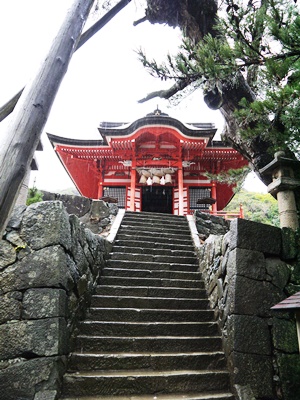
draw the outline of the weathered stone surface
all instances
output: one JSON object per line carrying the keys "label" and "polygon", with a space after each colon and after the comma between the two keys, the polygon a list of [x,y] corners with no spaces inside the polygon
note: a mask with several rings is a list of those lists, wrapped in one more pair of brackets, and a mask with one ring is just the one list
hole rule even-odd
{"label": "weathered stone surface", "polygon": [[75,215],[70,215],[69,218],[70,227],[71,231],[72,245],[71,249],[73,252],[73,248],[76,248],[77,243],[78,243],[83,247],[86,241],[85,227]]}
{"label": "weathered stone surface", "polygon": [[52,318],[55,317],[67,317],[67,296],[65,290],[61,289],[43,288],[37,289],[28,289],[24,294],[23,303],[22,318],[27,319]]}
{"label": "weathered stone surface", "polygon": [[266,319],[254,316],[240,315],[232,315],[228,317],[227,323],[228,345],[231,347],[231,351],[252,354],[271,355],[271,340],[269,328]]}
{"label": "weathered stone surface", "polygon": [[276,318],[273,318],[272,322],[273,324],[272,328],[273,338],[273,345],[276,350],[280,350],[286,353],[297,353],[299,349],[298,344],[296,326],[296,322],[288,320]]}
{"label": "weathered stone surface", "polygon": [[105,202],[101,200],[94,200],[92,204],[90,214],[91,212],[91,218],[96,219],[102,219],[108,217],[110,213],[109,208]]}
{"label": "weathered stone surface", "polygon": [[19,300],[15,298],[14,294],[17,292],[13,293],[15,292],[7,294],[1,297],[0,318],[0,324],[2,324],[8,321],[12,320],[16,320],[20,319],[21,313],[21,304],[22,294],[19,292],[20,297]]}
{"label": "weathered stone surface", "polygon": [[96,284],[97,278],[104,262],[104,255],[112,245],[104,239],[94,235],[81,224],[77,217],[67,215],[60,201],[38,203],[27,208],[22,207],[6,231],[4,240],[0,242],[0,292],[1,296],[0,321],[0,390],[0,399],[11,400],[56,400],[59,392],[58,383],[63,374],[62,362],[69,350],[68,346],[73,343],[68,338],[74,332],[79,320],[84,316],[89,305],[91,294]]}
{"label": "weathered stone surface", "polygon": [[284,398],[290,400],[300,400],[300,378],[299,380],[300,372],[300,360],[299,353],[296,354],[279,354],[277,357],[278,364],[280,368],[280,376],[282,384],[283,394]]}
{"label": "weathered stone surface", "polygon": [[17,231],[9,231],[6,236],[6,240],[11,243],[11,244],[17,248],[16,250],[18,251],[21,248],[25,248],[27,245],[20,237]]}
{"label": "weathered stone surface", "polygon": [[285,297],[280,291],[276,291],[271,283],[264,281],[259,281],[240,276],[236,276],[229,280],[228,300],[230,304],[230,313],[247,315],[270,316],[271,314],[270,308],[279,302]]}
{"label": "weathered stone surface", "polygon": [[0,359],[7,360],[18,357],[31,358],[36,357],[60,355],[66,354],[67,350],[67,342],[68,334],[65,319],[61,318],[50,318],[48,319],[22,321],[14,321],[0,326]]}
{"label": "weathered stone surface", "polygon": [[44,390],[46,391],[42,391],[35,394],[34,400],[57,400],[58,398],[58,391],[54,390]]}
{"label": "weathered stone surface", "polygon": [[14,208],[10,218],[7,225],[7,229],[9,230],[9,228],[18,229],[20,228],[23,215],[26,209],[26,206],[24,205],[20,205],[15,207]]}
{"label": "weathered stone surface", "polygon": [[223,218],[211,215],[207,213],[203,213],[199,211],[195,212],[196,223],[197,229],[200,235],[203,235],[203,239],[207,238],[210,234],[217,235],[224,235],[229,230],[230,222],[226,220]]}
{"label": "weathered stone surface", "polygon": [[109,203],[107,204],[110,210],[110,214],[114,216],[116,216],[118,213],[119,208],[118,207],[116,204],[112,203]]}
{"label": "weathered stone surface", "polygon": [[53,202],[41,202],[30,205],[26,210],[24,214],[20,234],[21,238],[29,244],[31,248],[37,250],[47,246],[51,246],[57,244],[64,246],[68,251],[71,247],[71,234],[68,214],[60,201],[55,201]]}
{"label": "weathered stone surface", "polygon": [[286,263],[277,258],[266,258],[266,269],[267,273],[271,278],[271,282],[277,287],[282,290],[284,289],[288,282],[290,278],[291,272],[290,268],[288,267]]}
{"label": "weathered stone surface", "polygon": [[0,396],[1,400],[33,400],[36,392],[58,388],[60,376],[65,370],[65,360],[60,357],[48,357],[29,360],[16,360],[16,362],[8,364],[8,368],[0,369]]}
{"label": "weathered stone surface", "polygon": [[81,217],[88,213],[90,209],[92,201],[91,199],[82,196],[74,195],[70,195],[54,193],[43,191],[43,200],[46,201],[51,201],[58,200],[62,202],[68,213],[69,214],[73,214],[77,216],[77,217]]}
{"label": "weathered stone surface", "polygon": [[230,356],[230,363],[234,366],[233,385],[243,385],[241,386],[249,385],[255,397],[258,398],[273,399],[274,397],[272,382],[273,382],[273,372],[272,357],[270,356],[247,354],[235,352]]}
{"label": "weathered stone surface", "polygon": [[14,248],[11,244],[4,240],[0,240],[0,271],[4,269],[6,267],[12,264],[16,261],[17,257],[17,256],[16,252]]}
{"label": "weathered stone surface", "polygon": [[63,287],[68,290],[72,287],[73,282],[67,263],[67,256],[62,247],[60,246],[50,246],[32,253],[25,257],[20,261],[6,268],[4,271],[0,272],[0,293],[5,293],[16,290],[39,287]]}
{"label": "weathered stone surface", "polygon": [[239,275],[253,279],[262,280],[266,278],[266,265],[265,258],[262,252],[247,250],[248,249],[235,248],[234,250],[230,251],[228,255],[227,268],[227,273],[229,278],[235,275]]}
{"label": "weathered stone surface", "polygon": [[267,254],[276,255],[280,255],[282,246],[281,233],[281,229],[269,225],[261,224],[256,222],[250,221],[243,219],[236,219],[231,222],[230,230],[231,234],[230,244],[230,248],[233,249],[237,247],[246,249],[251,250],[255,250]]}
{"label": "weathered stone surface", "polygon": [[80,217],[88,213],[91,207],[92,201],[91,199],[81,196],[59,194],[61,195],[57,195],[57,200],[61,200],[63,204],[66,209],[68,214],[74,214],[78,217]]}
{"label": "weathered stone surface", "polygon": [[251,385],[234,385],[235,390],[237,394],[239,400],[256,400],[254,396],[253,392],[250,386]]}
{"label": "weathered stone surface", "polygon": [[295,259],[299,253],[299,246],[297,234],[293,229],[284,227],[283,229],[282,227],[282,258],[285,260]]}

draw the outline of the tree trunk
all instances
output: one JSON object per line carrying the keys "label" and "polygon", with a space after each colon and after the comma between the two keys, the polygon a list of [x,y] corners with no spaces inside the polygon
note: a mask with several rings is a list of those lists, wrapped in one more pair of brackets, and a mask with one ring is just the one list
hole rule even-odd
{"label": "tree trunk", "polygon": [[0,155],[0,236],[1,238],[15,203],[18,193],[31,162],[52,105],[62,80],[67,70],[68,66],[81,34],[85,22],[93,4],[93,0],[75,0],[73,5],[70,9],[62,26],[50,49],[49,53],[36,76],[31,83],[27,85],[17,104],[12,121],[5,135],[1,136]]}

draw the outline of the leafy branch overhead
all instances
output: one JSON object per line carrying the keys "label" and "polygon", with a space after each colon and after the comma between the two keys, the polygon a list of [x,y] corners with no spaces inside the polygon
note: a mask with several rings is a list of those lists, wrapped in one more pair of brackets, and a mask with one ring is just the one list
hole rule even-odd
{"label": "leafy branch overhead", "polygon": [[220,183],[224,183],[231,186],[234,186],[236,192],[240,191],[243,185],[246,178],[250,171],[249,167],[241,167],[243,168],[234,169],[230,169],[226,171],[221,171],[220,173],[216,174],[211,173],[207,172],[205,174],[211,181],[215,181]]}
{"label": "leafy branch overhead", "polygon": [[[139,59],[152,75],[162,80],[172,80],[176,82],[170,89],[148,95],[142,101],[157,96],[169,98],[185,88],[193,89],[200,87],[204,93],[204,99],[210,108],[221,110],[228,124],[228,134],[235,147],[239,147],[241,142],[259,137],[261,141],[271,142],[272,152],[278,149],[288,149],[294,152],[299,152],[300,132],[299,116],[300,80],[300,18],[298,5],[288,0],[263,0],[259,1],[225,0],[219,10],[219,17],[213,28],[199,41],[192,37],[184,37],[178,55],[167,55],[165,63],[157,64],[155,60],[149,60],[142,50],[138,51]],[[254,161],[250,153],[245,155],[250,161]],[[241,90],[241,81],[246,89]],[[241,146],[242,153],[246,150]]]}

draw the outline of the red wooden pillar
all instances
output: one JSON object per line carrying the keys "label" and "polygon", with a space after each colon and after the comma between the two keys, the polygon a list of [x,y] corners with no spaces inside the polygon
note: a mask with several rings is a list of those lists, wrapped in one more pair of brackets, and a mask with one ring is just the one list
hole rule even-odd
{"label": "red wooden pillar", "polygon": [[180,215],[184,215],[184,206],[183,202],[184,198],[183,187],[183,176],[182,161],[179,161],[178,166],[178,193],[179,197],[178,214]]}
{"label": "red wooden pillar", "polygon": [[[217,195],[216,184],[215,182],[212,182],[211,195],[211,196],[213,199],[217,199]],[[212,212],[213,214],[217,214],[217,201],[213,204],[212,205]]]}
{"label": "red wooden pillar", "polygon": [[101,199],[99,198],[103,197],[103,171],[101,166],[99,173],[98,188],[98,197],[96,198]]}
{"label": "red wooden pillar", "polygon": [[130,195],[130,206],[129,210],[131,211],[135,211],[135,198],[136,180],[136,159],[132,160],[131,175],[131,181],[130,190],[131,188]]}

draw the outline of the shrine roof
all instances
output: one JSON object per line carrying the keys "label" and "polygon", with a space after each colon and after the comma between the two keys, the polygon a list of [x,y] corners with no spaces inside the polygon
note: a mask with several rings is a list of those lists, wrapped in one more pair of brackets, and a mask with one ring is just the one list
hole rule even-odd
{"label": "shrine roof", "polygon": [[142,127],[153,126],[168,126],[176,129],[186,136],[192,138],[207,138],[212,139],[217,130],[213,123],[183,123],[178,120],[168,116],[167,114],[161,113],[157,113],[161,110],[156,110],[156,112],[145,115],[147,116],[130,123],[101,122],[98,129],[105,142],[107,137],[116,136],[128,136],[132,134]]}

